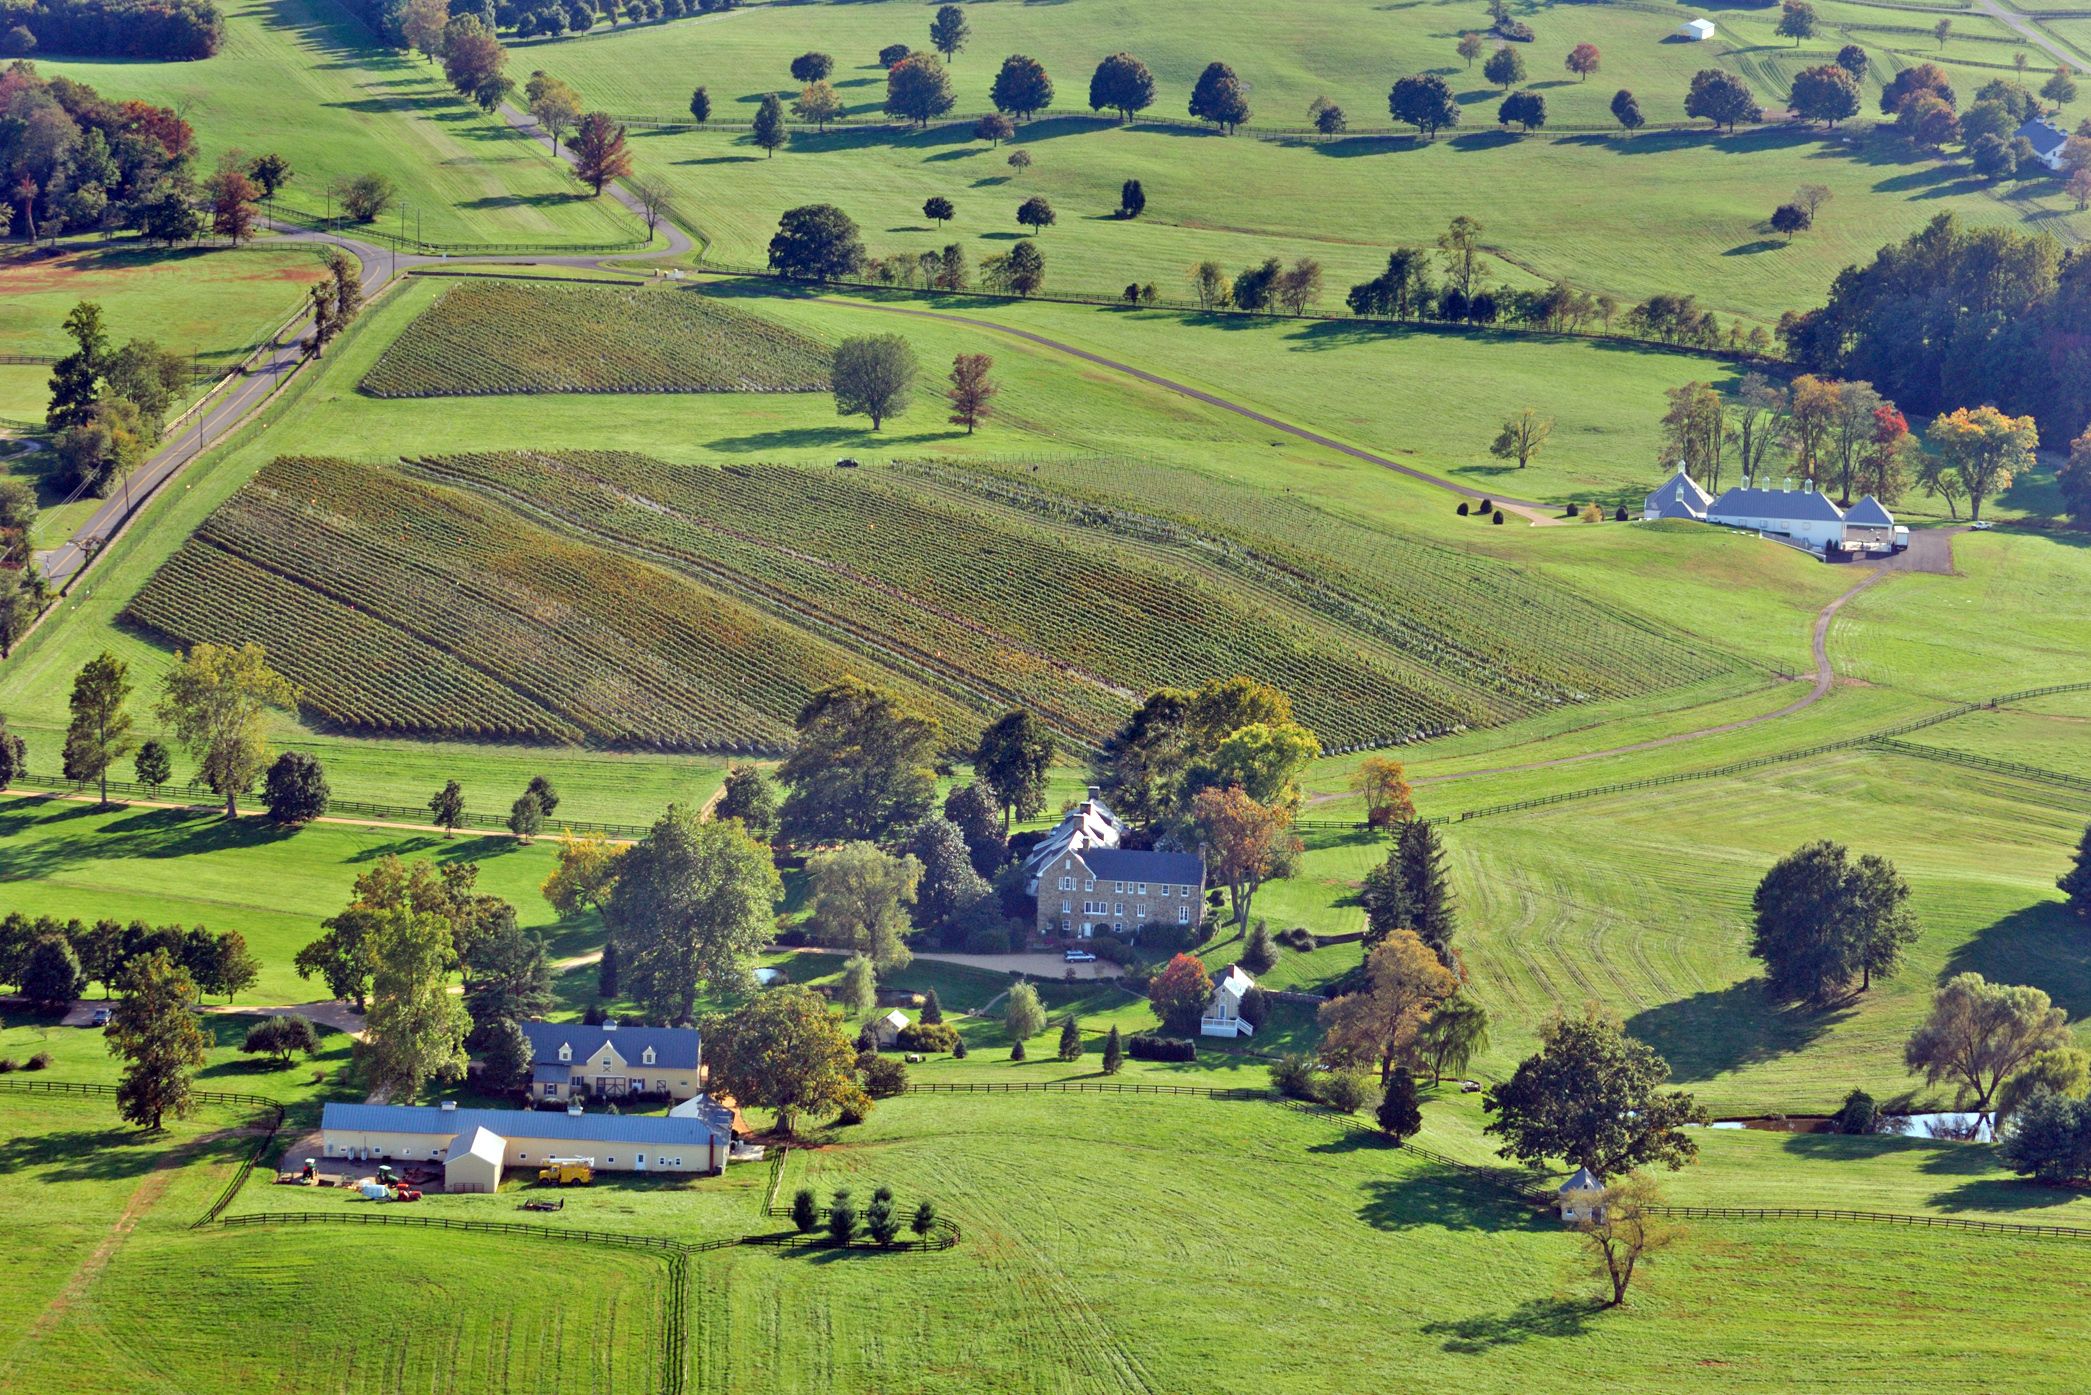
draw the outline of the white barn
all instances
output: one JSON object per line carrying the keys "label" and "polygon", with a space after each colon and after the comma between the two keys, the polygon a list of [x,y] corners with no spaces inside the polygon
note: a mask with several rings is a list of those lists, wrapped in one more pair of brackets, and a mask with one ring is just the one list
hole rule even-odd
{"label": "white barn", "polygon": [[1690,477],[1681,461],[1675,474],[1644,499],[1643,521],[1687,520],[1749,530],[1823,556],[1836,552],[1884,554],[1907,547],[1908,531],[1870,494],[1845,511],[1813,487],[1793,488],[1782,482],[1779,488],[1751,487],[1749,480],[1714,499]]}
{"label": "white barn", "polygon": [[1253,978],[1237,964],[1231,964],[1215,981],[1212,996],[1200,1021],[1201,1036],[1232,1038],[1254,1035],[1255,1025],[1240,1015],[1243,998],[1256,986]]}
{"label": "white barn", "polygon": [[1690,20],[1680,25],[1676,32],[1680,36],[1695,42],[1701,42],[1712,39],[1717,32],[1715,23],[1710,19],[1702,17]]}
{"label": "white barn", "polygon": [[331,1102],[322,1107],[322,1154],[331,1160],[422,1163],[443,1167],[447,1185],[454,1171],[463,1191],[490,1191],[498,1186],[503,1170],[523,1168],[533,1172],[552,1156],[591,1155],[598,1170],[695,1174],[723,1172],[731,1151],[730,1114],[717,1108],[700,1114],[667,1116],[516,1109],[486,1109]]}
{"label": "white barn", "polygon": [[2033,151],[2033,158],[2052,172],[2061,172],[2064,164],[2063,153],[2070,134],[2055,122],[2042,118],[2025,121],[2014,133],[2014,137],[2027,140]]}

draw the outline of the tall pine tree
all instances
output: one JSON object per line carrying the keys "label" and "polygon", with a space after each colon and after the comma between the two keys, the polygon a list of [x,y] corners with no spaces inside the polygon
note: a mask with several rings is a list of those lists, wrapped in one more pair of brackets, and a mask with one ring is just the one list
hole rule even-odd
{"label": "tall pine tree", "polygon": [[1444,852],[1432,825],[1418,820],[1402,824],[1397,851],[1409,912],[1408,927],[1444,957],[1456,932],[1456,910],[1444,864]]}

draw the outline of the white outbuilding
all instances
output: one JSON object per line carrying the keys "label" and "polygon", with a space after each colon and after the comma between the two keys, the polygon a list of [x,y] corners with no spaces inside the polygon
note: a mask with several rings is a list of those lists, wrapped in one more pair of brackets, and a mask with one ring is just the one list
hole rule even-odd
{"label": "white outbuilding", "polygon": [[1214,983],[1213,993],[1200,1020],[1201,1036],[1235,1038],[1254,1035],[1255,1025],[1242,1015],[1243,1000],[1256,986],[1254,979],[1238,964],[1230,964]]}
{"label": "white outbuilding", "polygon": [[470,1131],[457,1133],[444,1157],[444,1192],[449,1193],[491,1193],[498,1190],[503,1171],[506,1140],[483,1125],[475,1125]]}
{"label": "white outbuilding", "polygon": [[1561,1221],[1568,1223],[1595,1222],[1602,1221],[1604,1210],[1602,1202],[1605,1183],[1587,1168],[1580,1167],[1558,1190]]}
{"label": "white outbuilding", "polygon": [[909,1018],[897,1008],[872,1020],[871,1025],[878,1044],[881,1048],[888,1048],[895,1045],[898,1035],[910,1025]]}
{"label": "white outbuilding", "polygon": [[1678,35],[1695,42],[1701,42],[1712,39],[1716,33],[1716,25],[1712,20],[1703,17],[1691,19],[1680,25],[1677,31]]}

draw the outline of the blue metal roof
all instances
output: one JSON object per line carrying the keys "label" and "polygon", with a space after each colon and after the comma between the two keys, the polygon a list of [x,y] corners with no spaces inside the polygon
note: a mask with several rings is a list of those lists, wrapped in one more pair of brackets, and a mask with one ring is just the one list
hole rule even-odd
{"label": "blue metal roof", "polygon": [[1840,522],[1844,516],[1826,496],[1812,489],[1780,490],[1737,487],[1725,491],[1708,510],[1708,520],[1719,523],[1731,517]]}
{"label": "blue metal roof", "polygon": [[562,1111],[476,1109],[331,1102],[323,1106],[322,1130],[374,1131],[452,1137],[483,1127],[502,1137],[527,1137],[578,1143],[621,1143],[656,1146],[703,1146],[716,1137],[723,1143],[731,1134],[700,1117],[592,1114],[573,1115]]}
{"label": "blue metal roof", "polygon": [[1874,496],[1867,495],[1845,512],[1845,522],[1850,525],[1873,527],[1890,527],[1894,525],[1894,518]]}
{"label": "blue metal roof", "polygon": [[1203,878],[1202,862],[1194,853],[1098,848],[1085,848],[1076,853],[1097,877],[1120,881],[1127,880],[1166,883],[1198,884]]}
{"label": "blue metal roof", "polygon": [[557,1062],[560,1044],[570,1045],[573,1060],[582,1061],[594,1055],[606,1041],[611,1043],[619,1056],[632,1065],[642,1064],[647,1047],[655,1049],[654,1067],[677,1069],[695,1069],[699,1060],[699,1032],[690,1028],[609,1027],[600,1025],[530,1021],[521,1025],[532,1046],[534,1062]]}

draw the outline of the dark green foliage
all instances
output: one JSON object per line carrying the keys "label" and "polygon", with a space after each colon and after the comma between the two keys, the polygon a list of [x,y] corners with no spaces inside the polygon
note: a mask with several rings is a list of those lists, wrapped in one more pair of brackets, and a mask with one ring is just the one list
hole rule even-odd
{"label": "dark green foliage", "polygon": [[475,1022],[474,1035],[477,1039],[474,1052],[482,1067],[481,1079],[490,1087],[496,1089],[516,1089],[526,1085],[532,1073],[532,1046],[520,1023],[511,1018],[502,1017],[488,1022]]}
{"label": "dark green foliage", "polygon": [[[173,772],[171,758],[165,746],[157,740],[149,739],[140,746],[135,759],[135,772],[138,782],[150,786],[156,795],[159,786],[171,780]],[[5,781],[0,779],[0,785],[4,785]]]}
{"label": "dark green foliage", "polygon": [[1121,218],[1136,218],[1144,211],[1146,204],[1146,197],[1141,181],[1137,179],[1129,179],[1123,182],[1121,190],[1121,199],[1118,211]]}
{"label": "dark green foliage", "polygon": [[1107,1076],[1113,1076],[1119,1073],[1122,1068],[1125,1057],[1125,1048],[1119,1027],[1115,1023],[1107,1033],[1102,1060],[1102,1071]]}
{"label": "dark green foliage", "polygon": [[898,1236],[900,1226],[891,1193],[882,1187],[874,1196],[866,1211],[865,1218],[866,1229],[872,1240],[882,1247],[890,1246]]}
{"label": "dark green foliage", "polygon": [[1753,123],[1763,120],[1763,111],[1747,86],[1740,78],[1721,69],[1704,69],[1695,74],[1685,102],[1685,112],[1690,117],[1710,120],[1716,127],[1724,127],[1732,131],[1738,123]]}
{"label": "dark green foliage", "polygon": [[932,20],[929,31],[933,47],[948,61],[964,48],[970,34],[969,24],[963,10],[958,5],[946,4],[939,7]]}
{"label": "dark green foliage", "polygon": [[1483,63],[1483,75],[1493,84],[1505,89],[1525,79],[1527,75],[1522,58],[1517,50],[1506,44],[1498,47]]}
{"label": "dark green foliage", "polygon": [[965,840],[974,868],[983,877],[992,877],[1007,859],[1007,843],[993,797],[977,783],[952,787],[943,805],[945,818],[957,827]]}
{"label": "dark green foliage", "polygon": [[1630,133],[1639,130],[1645,123],[1645,118],[1633,93],[1629,90],[1620,89],[1611,100],[1610,109],[1615,119],[1623,129]]}
{"label": "dark green foliage", "polygon": [[1054,97],[1053,84],[1041,64],[1026,55],[1014,54],[1005,59],[992,85],[991,100],[999,112],[1023,121],[1050,107]]}
{"label": "dark green foliage", "polygon": [[1016,214],[1016,220],[1019,225],[1031,228],[1035,236],[1037,231],[1054,223],[1057,216],[1047,199],[1035,195],[1026,199],[1019,207]]}
{"label": "dark green foliage", "polygon": [[1277,962],[1278,950],[1271,936],[1266,922],[1259,918],[1251,932],[1241,958],[1242,966],[1252,974],[1259,975],[1269,972]]}
{"label": "dark green foliage", "polygon": [[954,1043],[951,1050],[952,1057],[957,1060],[964,1060],[969,1053],[969,1049],[964,1039],[960,1036]]}
{"label": "dark green foliage", "polygon": [[895,1045],[899,1050],[922,1053],[954,1052],[960,1041],[957,1030],[948,1023],[923,1021],[903,1028],[896,1034]]}
{"label": "dark green foliage", "polygon": [[1873,973],[1892,974],[1919,929],[1908,904],[1908,887],[1890,861],[1871,854],[1853,860],[1843,845],[1817,840],[1786,856],[1767,873],[1753,896],[1754,921],[1751,953],[1765,963],[1769,988],[1777,996],[1826,1003],[1843,995],[1857,977],[1862,991],[1870,986]]}
{"label": "dark green foliage", "polygon": [[1682,1126],[1706,1121],[1705,1113],[1686,1092],[1660,1089],[1669,1076],[1669,1065],[1647,1044],[1626,1036],[1618,1025],[1592,1011],[1579,1018],[1557,1018],[1541,1028],[1542,1051],[1522,1061],[1510,1079],[1488,1089],[1483,1105],[1494,1116],[1483,1131],[1503,1139],[1502,1154],[1535,1167],[1557,1158],[1609,1178],[1658,1161],[1675,1169],[1697,1156],[1696,1143]]}
{"label": "dark green foliage", "polygon": [[19,978],[22,996],[48,1010],[62,1007],[79,996],[86,983],[79,959],[68,939],[63,934],[47,934],[36,940],[30,947]]}
{"label": "dark green foliage", "polygon": [[795,1192],[791,1205],[791,1218],[796,1229],[803,1234],[812,1233],[820,1224],[819,1211],[814,1192],[809,1188],[802,1187]]}
{"label": "dark green foliage", "polygon": [[1355,1114],[1371,1100],[1371,1083],[1368,1077],[1346,1071],[1332,1071],[1320,1078],[1316,1088],[1316,1097],[1327,1106],[1344,1114]]}
{"label": "dark green foliage", "polygon": [[726,777],[722,794],[714,809],[714,818],[741,820],[750,837],[767,844],[775,838],[778,822],[778,800],[775,785],[762,770],[754,766],[740,765],[731,768]]}
{"label": "dark green foliage", "polygon": [[693,92],[689,105],[689,110],[693,120],[701,125],[709,121],[712,105],[706,86],[699,86]]}
{"label": "dark green foliage", "polygon": [[244,1054],[269,1055],[277,1066],[288,1066],[296,1054],[313,1055],[320,1049],[317,1034],[309,1019],[276,1014],[250,1028],[239,1049]]}
{"label": "dark green foliage", "polygon": [[2057,880],[2057,887],[2065,893],[2067,907],[2079,917],[2091,918],[2091,825],[2087,825],[2080,839],[2072,867]]}
{"label": "dark green foliage", "polygon": [[950,111],[956,102],[946,65],[928,54],[912,54],[887,70],[888,88],[883,109],[887,114],[911,120],[921,125]]}
{"label": "dark green foliage", "polygon": [[858,1069],[866,1092],[873,1100],[890,1098],[906,1093],[908,1074],[904,1062],[889,1056],[882,1056],[875,1052],[859,1054]]}
{"label": "dark green foliage", "polygon": [[934,1205],[929,1199],[923,1199],[918,1205],[910,1222],[910,1228],[917,1237],[926,1239],[935,1224],[936,1214]]}
{"label": "dark green foliage", "polygon": [[555,787],[548,777],[541,774],[532,777],[526,788],[526,793],[535,798],[544,816],[548,818],[552,816],[561,800]]}
{"label": "dark green foliage", "polygon": [[1188,114],[1220,127],[1230,134],[1250,116],[1250,108],[1244,86],[1229,65],[1217,61],[1209,64],[1197,79],[1188,104]]}
{"label": "dark green foliage", "polygon": [[1128,1039],[1127,1052],[1134,1059],[1179,1063],[1193,1062],[1196,1058],[1196,1043],[1193,1039],[1171,1037],[1145,1032],[1135,1034]]}
{"label": "dark green foliage", "polygon": [[886,419],[904,414],[909,404],[917,366],[912,348],[902,335],[887,334],[850,337],[835,346],[831,371],[833,394],[838,415],[868,415],[874,432],[881,429]]}
{"label": "dark green foliage", "polygon": [[1444,854],[1435,826],[1417,819],[1402,824],[1397,842],[1400,874],[1406,892],[1410,922],[1408,927],[1443,956],[1448,951],[1457,929],[1456,910],[1444,861]]}
{"label": "dark green foliage", "polygon": [[838,1189],[834,1194],[827,1212],[827,1228],[832,1244],[847,1245],[855,1235],[857,1220],[856,1210],[848,1189]]}
{"label": "dark green foliage", "polygon": [[858,839],[876,841],[920,821],[934,798],[938,729],[935,721],[909,708],[896,695],[847,677],[815,693],[798,716],[796,745],[778,774],[791,791],[782,804],[780,823],[786,839],[801,845]]}
{"label": "dark green foliage", "polygon": [[615,1001],[619,995],[619,976],[617,947],[614,938],[606,939],[598,966],[598,996],[605,1001]]}
{"label": "dark green foliage", "polygon": [[919,824],[908,841],[906,849],[922,863],[923,872],[916,891],[915,918],[920,925],[935,927],[966,916],[994,896],[988,882],[975,870],[962,832],[946,818],[932,817]]}
{"label": "dark green foliage", "polygon": [[1428,73],[1398,79],[1389,92],[1389,111],[1395,120],[1415,127],[1426,139],[1433,137],[1437,130],[1455,127],[1459,124],[1459,106],[1448,84],[1438,74]]}
{"label": "dark green foliage", "polygon": [[1083,1054],[1083,1043],[1076,1019],[1071,1015],[1064,1019],[1059,1037],[1058,1048],[1059,1059],[1066,1062],[1078,1060]]}
{"label": "dark green foliage", "polygon": [[300,751],[286,751],[279,755],[266,774],[262,801],[274,822],[293,826],[302,825],[322,816],[328,807],[331,794],[321,763],[315,757]]}
{"label": "dark green foliage", "polygon": [[1025,1045],[1022,1040],[1013,1042],[1009,1057],[1012,1062],[1023,1062],[1026,1058]]}
{"label": "dark green foliage", "polygon": [[[781,101],[774,92],[763,95],[751,127],[751,136],[755,144],[764,149],[768,158],[773,158],[776,149],[783,147],[789,140]],[[797,274],[779,261],[778,240],[785,234],[780,230],[778,237],[773,239],[770,248],[771,265],[787,275]],[[830,273],[840,275],[856,270],[854,262],[846,270]],[[817,207],[841,215],[828,204]],[[791,216],[792,210],[785,215],[787,223]],[[850,233],[854,236],[854,225],[850,225]]]}
{"label": "dark green foliage", "polygon": [[1421,1127],[1422,1120],[1415,1082],[1409,1070],[1397,1067],[1389,1078],[1376,1113],[1376,1121],[1381,1131],[1398,1142],[1413,1136]]}
{"label": "dark green foliage", "polygon": [[907,45],[895,43],[883,47],[878,51],[877,60],[882,69],[889,70],[908,57],[912,51]]}
{"label": "dark green foliage", "polygon": [[1850,1092],[1833,1118],[1836,1132],[1849,1135],[1870,1135],[1876,1131],[1879,1118],[1879,1110],[1873,1097],[1864,1090],[1855,1088]]}
{"label": "dark green foliage", "polygon": [[1499,124],[1516,124],[1527,132],[1544,127],[1546,120],[1546,103],[1543,95],[1533,91],[1522,91],[1508,95],[1499,106],[1498,118]]}
{"label": "dark green foliage", "polygon": [[1058,748],[1052,733],[1027,710],[1017,708],[984,729],[974,754],[975,780],[1003,811],[1005,833],[1012,819],[1030,820],[1044,811],[1047,776]]}
{"label": "dark green foliage", "polygon": [[939,998],[935,988],[931,987],[924,993],[924,1000],[918,1020],[920,1025],[931,1026],[943,1024],[944,1019]]}
{"label": "dark green foliage", "polygon": [[2002,1159],[2013,1171],[2050,1185],[2079,1184],[2091,1180],[2091,1101],[2068,1099],[2043,1089],[2018,1106],[2012,1115],[1998,1151]]}
{"label": "dark green foliage", "polygon": [[463,794],[459,782],[450,779],[430,800],[428,805],[433,821],[447,833],[452,832],[464,821],[465,813]]}
{"label": "dark green foliage", "polygon": [[1154,78],[1146,65],[1128,53],[1120,52],[1102,60],[1092,76],[1089,93],[1089,105],[1094,112],[1108,109],[1117,111],[1122,121],[1130,121],[1133,115],[1152,104],[1155,93]]}
{"label": "dark green foliage", "polygon": [[832,73],[834,64],[831,56],[817,52],[806,52],[791,60],[789,70],[793,79],[803,85],[823,80]]}

